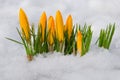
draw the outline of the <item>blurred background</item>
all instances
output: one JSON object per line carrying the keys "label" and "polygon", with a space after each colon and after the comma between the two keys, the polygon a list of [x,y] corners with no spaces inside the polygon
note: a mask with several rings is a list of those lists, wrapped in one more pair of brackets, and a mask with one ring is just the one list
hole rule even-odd
{"label": "blurred background", "polygon": [[[0,0],[0,80],[120,80],[120,27],[120,0]],[[74,24],[78,23],[79,24],[83,26],[86,22],[88,25],[92,25],[93,35],[92,41],[91,48],[88,54],[87,54],[83,57],[75,57],[71,55],[69,56],[62,56],[60,52],[60,54],[52,54],[45,58],[39,54],[32,62],[28,62],[26,56],[24,48],[20,45],[7,40],[5,37],[14,38],[12,39],[20,40],[19,36],[17,32],[16,27],[19,28],[18,14],[20,8],[24,8],[23,9],[27,15],[30,24],[34,23],[36,28],[37,28],[38,23],[41,15],[44,10],[49,18],[50,15],[55,16],[57,10],[60,10],[63,16],[64,22],[65,24],[67,16],[70,14],[72,15]],[[116,23],[116,30],[109,50],[97,47],[95,44],[96,40],[98,37],[101,28],[106,28],[109,23]]]}

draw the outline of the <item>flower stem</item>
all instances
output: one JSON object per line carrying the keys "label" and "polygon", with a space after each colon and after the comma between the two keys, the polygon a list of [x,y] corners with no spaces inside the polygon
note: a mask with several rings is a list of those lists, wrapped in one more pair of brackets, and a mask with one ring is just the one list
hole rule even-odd
{"label": "flower stem", "polygon": [[32,61],[33,60],[33,56],[31,55],[27,55],[27,57],[28,61]]}
{"label": "flower stem", "polygon": [[53,45],[49,45],[49,51],[53,53],[53,49],[54,51],[53,46]]}
{"label": "flower stem", "polygon": [[60,42],[60,52],[64,51],[63,50],[63,42]]}

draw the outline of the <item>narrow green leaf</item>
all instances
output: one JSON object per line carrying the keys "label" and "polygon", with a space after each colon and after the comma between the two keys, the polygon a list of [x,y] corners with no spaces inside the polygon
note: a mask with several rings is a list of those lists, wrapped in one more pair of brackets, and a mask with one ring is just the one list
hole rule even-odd
{"label": "narrow green leaf", "polygon": [[115,31],[115,24],[114,24],[111,29],[111,31],[108,43],[107,49],[109,49],[111,41],[112,41],[112,38]]}
{"label": "narrow green leaf", "polygon": [[23,45],[24,44],[16,40],[10,38],[4,37],[7,39],[13,42]]}

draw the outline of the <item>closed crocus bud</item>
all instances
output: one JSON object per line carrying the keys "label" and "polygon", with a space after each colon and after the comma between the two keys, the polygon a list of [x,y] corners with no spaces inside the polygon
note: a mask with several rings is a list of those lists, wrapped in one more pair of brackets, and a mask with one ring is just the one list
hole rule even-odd
{"label": "closed crocus bud", "polygon": [[66,21],[65,30],[66,31],[68,32],[68,39],[70,39],[72,31],[73,23],[72,17],[73,16],[69,15]]}
{"label": "closed crocus bud", "polygon": [[54,19],[51,15],[48,20],[48,41],[50,45],[53,45],[54,41],[55,31],[55,24]]}
{"label": "closed crocus bud", "polygon": [[39,24],[41,28],[42,37],[42,41],[44,41],[45,33],[45,31],[47,23],[47,17],[45,12],[43,12],[40,18],[40,20]]}
{"label": "closed crocus bud", "polygon": [[80,54],[82,51],[82,35],[80,31],[78,31],[77,34],[77,50]]}
{"label": "closed crocus bud", "polygon": [[20,29],[21,27],[23,37],[25,37],[26,41],[29,42],[30,42],[31,35],[30,34],[30,26],[26,15],[22,8],[21,7],[19,13],[19,17]]}
{"label": "closed crocus bud", "polygon": [[60,11],[58,10],[56,13],[56,36],[59,41],[59,42],[63,42],[64,38],[64,32],[63,34],[64,26],[63,19]]}

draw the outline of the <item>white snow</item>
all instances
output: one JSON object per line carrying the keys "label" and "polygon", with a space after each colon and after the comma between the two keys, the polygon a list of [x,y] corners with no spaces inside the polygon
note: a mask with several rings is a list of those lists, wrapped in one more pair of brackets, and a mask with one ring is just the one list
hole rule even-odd
{"label": "white snow", "polygon": [[[72,0],[74,1],[66,0],[0,0],[0,80],[120,80],[120,34],[120,8],[120,0]],[[48,16],[53,15],[54,17],[56,12],[58,9],[62,12],[64,19],[64,23],[68,14],[71,14],[73,17],[74,23],[78,23],[82,25],[85,23],[92,24],[92,29],[94,32],[90,51],[84,56],[82,57],[70,55],[65,56],[60,53],[55,52],[52,54],[48,53],[45,58],[41,55],[36,56],[32,62],[27,61],[24,48],[21,46],[11,42],[5,39],[5,37],[10,37],[15,39],[20,40],[16,30],[16,27],[20,28],[19,27],[18,16],[19,8],[22,7],[25,11],[28,17],[31,24],[33,23],[37,26],[39,19],[40,16],[43,11],[46,11],[47,15]],[[105,28],[107,24],[112,23],[116,22],[116,29],[115,34],[112,41],[111,46],[109,50],[106,50],[102,48],[96,47],[95,42],[99,34],[99,32],[101,28]]]}

